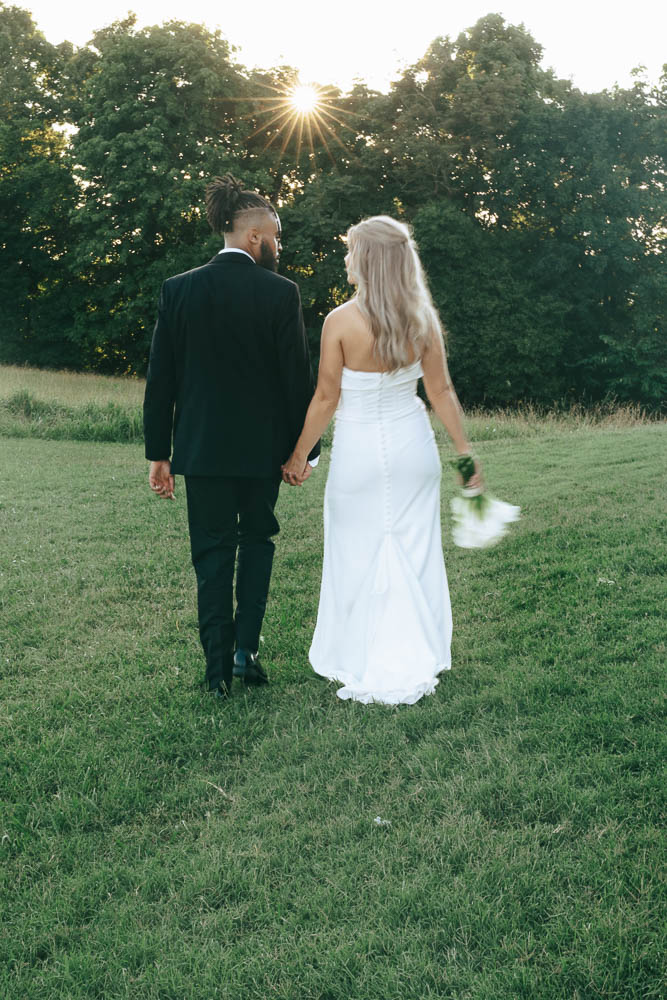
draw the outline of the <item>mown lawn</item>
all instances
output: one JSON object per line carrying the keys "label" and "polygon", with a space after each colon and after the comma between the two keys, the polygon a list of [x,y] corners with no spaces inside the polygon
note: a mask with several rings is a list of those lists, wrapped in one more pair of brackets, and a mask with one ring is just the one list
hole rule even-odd
{"label": "mown lawn", "polygon": [[664,833],[664,620],[660,618],[664,576],[664,429],[660,425],[594,429],[545,425],[527,435],[482,442],[478,447],[493,492],[522,506],[523,518],[500,548],[478,553],[452,549],[446,507],[455,485],[449,472],[443,476],[443,525],[455,623],[453,666],[431,698],[399,710],[344,702],[308,666],[307,653],[317,608],[321,545],[321,505],[327,462],[302,490],[282,491],[278,513],[282,523],[262,653],[273,683],[219,706],[204,695],[182,481],[171,505],[150,495],[140,445],[0,438],[1,883],[0,996],[18,1000],[81,998],[284,1000],[558,1000],[662,998]]}

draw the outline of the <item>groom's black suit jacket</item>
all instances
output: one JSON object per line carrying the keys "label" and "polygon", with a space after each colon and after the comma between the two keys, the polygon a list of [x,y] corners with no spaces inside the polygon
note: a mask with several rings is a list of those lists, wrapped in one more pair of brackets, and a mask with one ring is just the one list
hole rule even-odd
{"label": "groom's black suit jacket", "polygon": [[[264,268],[239,251],[218,254],[207,264],[166,280],[162,286],[151,348],[144,404],[144,429],[147,459],[172,461],[172,473],[193,476],[279,477],[281,464],[288,458],[301,431],[314,386],[297,284]],[[319,443],[309,457],[319,455]]]}

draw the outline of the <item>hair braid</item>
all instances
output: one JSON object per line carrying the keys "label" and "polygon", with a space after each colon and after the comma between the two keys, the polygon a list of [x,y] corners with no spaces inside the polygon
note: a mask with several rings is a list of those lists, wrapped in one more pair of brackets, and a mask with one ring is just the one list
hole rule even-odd
{"label": "hair braid", "polygon": [[276,215],[275,209],[269,201],[257,193],[245,190],[240,182],[234,178],[230,172],[221,177],[214,177],[206,187],[205,198],[207,219],[213,231],[218,234],[233,231],[236,218],[239,214],[252,209],[263,209]]}

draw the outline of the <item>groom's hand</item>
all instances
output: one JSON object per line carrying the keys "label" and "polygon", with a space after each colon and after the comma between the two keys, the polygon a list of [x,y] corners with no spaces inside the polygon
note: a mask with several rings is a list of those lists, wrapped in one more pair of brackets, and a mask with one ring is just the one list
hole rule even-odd
{"label": "groom's hand", "polygon": [[293,454],[290,458],[281,468],[283,481],[289,485],[298,486],[302,485],[310,476],[312,472],[312,467],[308,461],[304,461]]}
{"label": "groom's hand", "polygon": [[174,477],[171,473],[171,465],[169,460],[163,461],[151,461],[149,472],[149,484],[154,493],[163,498],[174,500]]}

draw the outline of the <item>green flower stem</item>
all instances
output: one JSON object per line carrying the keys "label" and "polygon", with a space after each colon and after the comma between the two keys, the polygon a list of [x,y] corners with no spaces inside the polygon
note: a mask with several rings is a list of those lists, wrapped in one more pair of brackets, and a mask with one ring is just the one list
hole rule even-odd
{"label": "green flower stem", "polygon": [[464,488],[475,472],[475,464],[474,457],[469,453],[464,455],[460,455],[448,462],[462,477]]}

